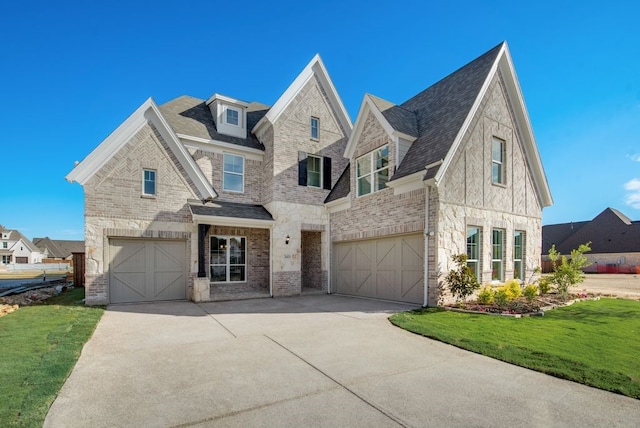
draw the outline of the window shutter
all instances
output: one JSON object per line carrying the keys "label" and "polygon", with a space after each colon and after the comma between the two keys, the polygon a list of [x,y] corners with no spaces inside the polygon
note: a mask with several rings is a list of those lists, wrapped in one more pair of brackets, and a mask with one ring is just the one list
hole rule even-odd
{"label": "window shutter", "polygon": [[302,186],[307,186],[307,152],[298,151],[298,184]]}
{"label": "window shutter", "polygon": [[323,188],[329,190],[331,190],[331,181],[332,176],[331,171],[331,158],[327,157],[323,157]]}

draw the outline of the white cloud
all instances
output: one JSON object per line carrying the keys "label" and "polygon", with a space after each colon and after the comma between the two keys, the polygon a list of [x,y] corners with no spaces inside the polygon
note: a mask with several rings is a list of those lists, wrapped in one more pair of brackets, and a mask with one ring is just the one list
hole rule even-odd
{"label": "white cloud", "polygon": [[625,183],[624,187],[627,191],[627,194],[625,198],[625,203],[630,206],[636,209],[640,209],[640,179],[635,178]]}
{"label": "white cloud", "polygon": [[631,159],[631,160],[636,162],[640,162],[640,154],[634,154],[630,155],[627,155],[627,157]]}

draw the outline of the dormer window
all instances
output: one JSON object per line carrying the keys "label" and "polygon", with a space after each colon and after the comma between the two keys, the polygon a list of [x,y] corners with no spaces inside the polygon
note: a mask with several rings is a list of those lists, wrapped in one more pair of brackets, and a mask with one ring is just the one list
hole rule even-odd
{"label": "dormer window", "polygon": [[226,109],[226,114],[225,119],[227,124],[235,126],[239,126],[239,120],[240,112],[236,109],[227,106]]}

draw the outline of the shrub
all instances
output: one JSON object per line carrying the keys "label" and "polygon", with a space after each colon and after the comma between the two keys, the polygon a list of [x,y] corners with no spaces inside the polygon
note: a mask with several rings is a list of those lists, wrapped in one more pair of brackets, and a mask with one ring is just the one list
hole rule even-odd
{"label": "shrub", "polygon": [[483,287],[481,291],[479,293],[477,298],[477,302],[480,304],[487,305],[492,304],[494,300],[494,292],[492,288],[493,287],[486,285],[488,286]]}
{"label": "shrub", "polygon": [[549,293],[551,289],[551,277],[549,276],[542,276],[538,281],[538,287],[540,295],[544,295]]}
{"label": "shrub", "polygon": [[456,299],[465,301],[467,297],[480,287],[480,286],[473,272],[467,265],[467,255],[465,254],[452,255],[452,259],[457,267],[451,270],[444,278],[444,282],[449,289],[451,293]]}
{"label": "shrub", "polygon": [[553,264],[553,273],[549,275],[552,283],[556,285],[557,292],[564,298],[567,296],[569,287],[584,281],[584,275],[583,268],[591,265],[584,253],[592,250],[589,243],[579,245],[577,249],[571,250],[570,259],[562,255],[555,249],[554,244],[549,251],[549,257]]}
{"label": "shrub", "polygon": [[507,292],[505,287],[500,287],[495,291],[494,296],[494,301],[496,305],[500,308],[504,308],[509,302],[510,300]]}
{"label": "shrub", "polygon": [[525,287],[523,294],[529,302],[533,301],[536,297],[538,293],[538,287],[534,284],[530,284]]}
{"label": "shrub", "polygon": [[522,295],[522,289],[519,281],[514,279],[506,282],[504,285],[505,290],[509,299],[509,301],[515,300],[516,299]]}

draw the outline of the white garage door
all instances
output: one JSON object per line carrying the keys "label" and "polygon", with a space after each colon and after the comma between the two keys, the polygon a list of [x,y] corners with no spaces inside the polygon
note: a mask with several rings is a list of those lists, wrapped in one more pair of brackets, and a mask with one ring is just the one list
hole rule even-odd
{"label": "white garage door", "polygon": [[110,245],[109,294],[111,303],[120,303],[186,299],[186,242],[182,241],[119,239],[110,239]]}
{"label": "white garage door", "polygon": [[337,293],[412,303],[422,304],[424,292],[424,243],[422,234],[334,244],[333,251],[333,264],[334,268],[333,283]]}

